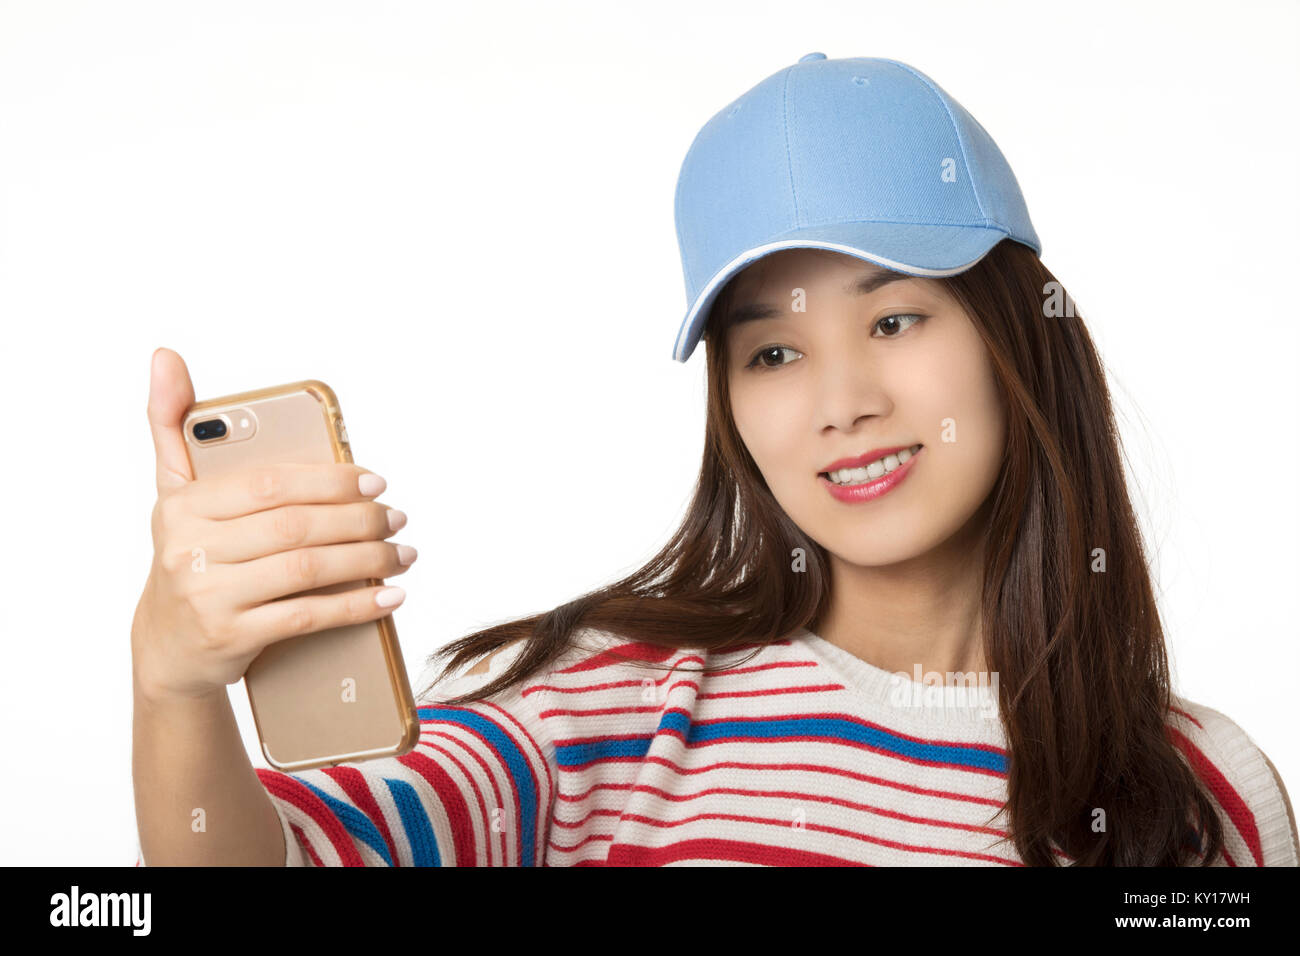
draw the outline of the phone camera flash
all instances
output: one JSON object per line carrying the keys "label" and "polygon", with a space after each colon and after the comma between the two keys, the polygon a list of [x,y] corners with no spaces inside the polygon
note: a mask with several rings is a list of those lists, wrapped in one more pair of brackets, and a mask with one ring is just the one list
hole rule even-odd
{"label": "phone camera flash", "polygon": [[240,427],[244,429],[249,428],[249,420],[245,417],[240,420]]}

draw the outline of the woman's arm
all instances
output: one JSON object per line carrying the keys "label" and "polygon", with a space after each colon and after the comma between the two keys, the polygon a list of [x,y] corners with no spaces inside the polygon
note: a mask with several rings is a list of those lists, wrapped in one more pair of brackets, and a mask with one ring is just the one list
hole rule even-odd
{"label": "woman's arm", "polygon": [[[402,589],[374,585],[331,594],[310,593],[325,585],[385,578],[405,571],[416,555],[385,540],[406,523],[403,515],[374,499],[386,486],[381,478],[353,463],[259,465],[196,480],[181,427],[195,393],[183,360],[169,349],[157,349],[152,359],[147,413],[155,446],[157,498],[150,520],[154,556],[131,627],[133,704],[133,781],[142,861],[152,865],[284,865],[290,848],[279,815],[249,761],[229,702],[228,686],[239,681],[258,654],[276,641],[384,617],[401,601]],[[396,599],[379,604],[380,593]],[[205,560],[193,561],[200,548]]]}
{"label": "woman's arm", "polygon": [[284,866],[287,855],[281,823],[249,760],[225,688],[203,698],[148,698],[136,683],[134,690],[132,762],[138,833],[142,858],[145,865],[249,865]]}

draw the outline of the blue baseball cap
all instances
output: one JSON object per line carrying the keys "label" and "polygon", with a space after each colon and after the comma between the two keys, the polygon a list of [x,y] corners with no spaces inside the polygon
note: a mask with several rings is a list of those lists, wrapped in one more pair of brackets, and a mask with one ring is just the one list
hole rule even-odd
{"label": "blue baseball cap", "polygon": [[877,58],[827,59],[823,53],[811,53],[767,78],[714,115],[696,135],[681,166],[675,197],[675,220],[689,306],[674,342],[673,359],[685,363],[700,340],[710,308],[727,281],[757,259],[786,248],[820,248],[848,254],[893,270],[924,277],[945,277],[970,269],[1001,240],[1008,237],[1042,253],[1016,178],[999,148],[977,120],[927,76],[900,61]]}

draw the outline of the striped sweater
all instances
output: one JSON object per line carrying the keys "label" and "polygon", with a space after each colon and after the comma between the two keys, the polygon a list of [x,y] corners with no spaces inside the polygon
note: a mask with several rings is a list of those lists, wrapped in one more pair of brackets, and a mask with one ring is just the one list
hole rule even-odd
{"label": "striped sweater", "polygon": [[[483,685],[508,666],[520,643],[495,656],[487,673],[447,679],[417,704],[423,732],[413,752],[397,757],[298,772],[256,770],[282,822],[289,866],[622,865],[1021,865],[1000,811],[1006,799],[1007,757],[994,688],[936,688],[898,678],[802,629],[731,670],[703,675],[698,669],[740,662],[755,645],[722,653],[660,648],[585,628],[551,669],[485,700],[449,708],[440,701]],[[1170,737],[1214,795],[1224,823],[1226,853],[1219,866],[1298,865],[1285,802],[1260,750],[1236,724],[1215,710],[1179,698],[1167,724]],[[648,671],[630,658],[661,665]]]}

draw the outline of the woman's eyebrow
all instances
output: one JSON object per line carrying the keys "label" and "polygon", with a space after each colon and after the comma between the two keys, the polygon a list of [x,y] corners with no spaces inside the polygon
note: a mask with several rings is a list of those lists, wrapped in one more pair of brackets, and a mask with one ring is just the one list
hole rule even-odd
{"label": "woman's eyebrow", "polygon": [[[901,272],[881,269],[873,269],[862,274],[843,287],[846,294],[857,296],[868,295],[891,283],[918,278]],[[787,310],[762,303],[748,303],[732,309],[729,322],[734,326],[750,321],[784,316]]]}

